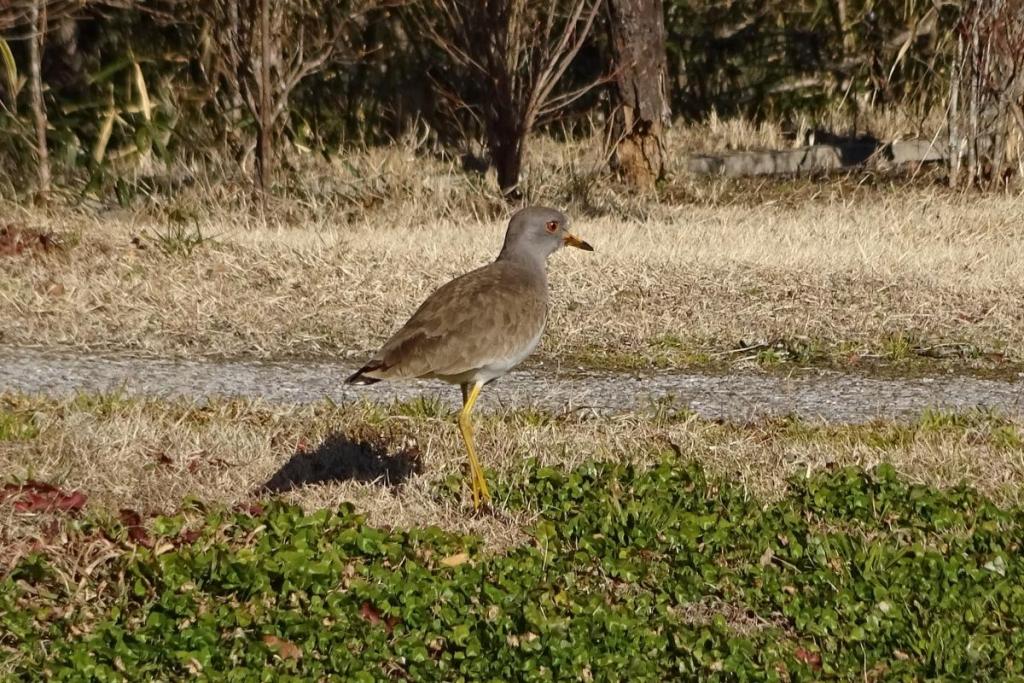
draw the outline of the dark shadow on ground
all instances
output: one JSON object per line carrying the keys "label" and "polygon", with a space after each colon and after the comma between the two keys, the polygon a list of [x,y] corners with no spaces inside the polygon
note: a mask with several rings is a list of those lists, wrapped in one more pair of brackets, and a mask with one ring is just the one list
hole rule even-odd
{"label": "dark shadow on ground", "polygon": [[303,486],[345,481],[377,482],[386,487],[396,487],[423,470],[419,450],[414,446],[407,446],[393,453],[389,452],[388,443],[383,440],[355,440],[342,433],[333,433],[313,450],[296,452],[259,490],[265,493],[283,493]]}
{"label": "dark shadow on ground", "polygon": [[830,145],[835,147],[839,150],[842,167],[863,165],[884,146],[882,141],[871,135],[860,135],[854,136],[836,134],[826,130],[816,129],[813,134],[813,144],[820,145]]}

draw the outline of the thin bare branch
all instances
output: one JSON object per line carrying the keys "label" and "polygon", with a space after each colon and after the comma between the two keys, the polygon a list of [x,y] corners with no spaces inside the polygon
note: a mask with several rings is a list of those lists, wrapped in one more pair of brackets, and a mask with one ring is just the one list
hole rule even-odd
{"label": "thin bare branch", "polygon": [[551,118],[591,90],[597,83],[555,97],[555,91],[590,33],[601,0],[423,0],[413,11],[414,21],[421,32],[455,69],[459,82],[453,82],[444,90],[458,96],[446,97],[444,101],[480,115],[502,189],[508,194],[514,194],[527,141],[541,116]]}

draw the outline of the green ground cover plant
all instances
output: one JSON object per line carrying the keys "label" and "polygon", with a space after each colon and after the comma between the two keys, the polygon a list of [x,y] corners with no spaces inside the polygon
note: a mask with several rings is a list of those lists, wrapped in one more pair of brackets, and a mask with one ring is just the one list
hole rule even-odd
{"label": "green ground cover plant", "polygon": [[705,680],[908,680],[1024,676],[1024,560],[1024,509],[999,507],[967,487],[942,490],[908,483],[885,464],[870,471],[847,467],[793,480],[785,497],[765,504],[726,480],[708,478],[697,465],[670,455],[652,467],[590,462],[570,471],[530,464],[523,475],[496,481],[509,514],[531,510],[536,516],[526,542],[498,553],[486,550],[479,538],[429,528],[391,529],[370,527],[350,506],[308,513],[279,501],[235,511],[189,503],[178,514],[145,521],[123,511],[118,520],[91,515],[62,523],[63,551],[27,553],[0,583],[0,648],[9,675],[21,679],[155,680],[192,675],[218,680],[318,680],[337,675],[345,680],[659,680],[692,675]]}

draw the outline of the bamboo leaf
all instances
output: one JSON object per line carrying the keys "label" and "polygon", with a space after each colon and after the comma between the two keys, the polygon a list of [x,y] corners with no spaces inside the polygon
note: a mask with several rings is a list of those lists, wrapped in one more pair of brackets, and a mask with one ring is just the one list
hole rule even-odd
{"label": "bamboo leaf", "polygon": [[131,157],[137,156],[141,153],[138,147],[134,144],[127,144],[113,150],[106,154],[106,159],[111,162],[117,161]]}
{"label": "bamboo leaf", "polygon": [[142,155],[149,153],[153,145],[153,141],[149,124],[143,124],[136,129],[134,138],[135,146],[139,154]]}
{"label": "bamboo leaf", "polygon": [[887,77],[887,81],[891,82],[894,74],[898,66],[908,51],[912,44],[915,36],[913,31],[911,31],[908,37],[901,47],[896,56]]}
{"label": "bamboo leaf", "polygon": [[907,37],[901,46],[894,60],[887,77],[887,81],[891,82],[894,74],[898,66],[902,61],[913,44],[918,35],[919,26],[926,24],[931,19],[935,9],[933,8],[920,19],[916,18],[913,21],[910,28],[907,33]]}
{"label": "bamboo leaf", "polygon": [[106,116],[101,126],[98,138],[94,147],[92,155],[94,160],[98,163],[102,162],[112,133],[113,127],[117,113],[112,106],[107,112]]}
{"label": "bamboo leaf", "polygon": [[147,122],[152,120],[152,107],[148,92],[141,68],[139,62],[134,62],[134,75],[136,88],[139,94],[139,106],[145,119]]}
{"label": "bamboo leaf", "polygon": [[93,85],[97,84],[101,84],[107,81],[119,72],[133,63],[132,59],[126,56],[105,67],[98,72],[88,77],[88,83]]}
{"label": "bamboo leaf", "polygon": [[4,39],[0,38],[0,57],[3,61],[6,78],[11,96],[12,104],[15,100],[20,89],[17,67],[13,54],[8,44]]}

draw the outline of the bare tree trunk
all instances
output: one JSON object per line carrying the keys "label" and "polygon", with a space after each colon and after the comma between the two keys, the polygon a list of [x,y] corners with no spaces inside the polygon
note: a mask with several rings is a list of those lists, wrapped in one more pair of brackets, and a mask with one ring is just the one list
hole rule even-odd
{"label": "bare tree trunk", "polygon": [[523,154],[525,143],[525,137],[508,137],[494,143],[492,155],[494,165],[496,170],[498,183],[504,197],[509,200],[521,199],[522,193],[518,185],[523,159]]}
{"label": "bare tree trunk", "polygon": [[519,176],[527,150],[527,140],[535,128],[557,120],[566,109],[607,78],[602,78],[568,91],[559,88],[563,78],[587,39],[603,0],[429,0],[410,3],[412,26],[423,34],[445,57],[452,67],[438,89],[445,91],[446,108],[453,121],[461,122],[461,110],[477,112],[487,138],[488,151],[497,173],[499,186],[506,199],[514,201],[522,197]]}
{"label": "bare tree trunk", "polygon": [[609,0],[608,4],[619,106],[614,124],[616,133],[615,165],[628,182],[638,187],[651,187],[664,173],[662,133],[669,120],[670,112],[666,90],[666,34],[661,0]]}
{"label": "bare tree trunk", "polygon": [[958,186],[961,163],[961,141],[959,125],[960,107],[960,89],[963,71],[966,67],[963,35],[958,35],[956,55],[952,71],[950,97],[947,112],[949,140],[949,187],[954,187]]}
{"label": "bare tree trunk", "polygon": [[259,110],[257,118],[258,131],[257,146],[257,159],[259,180],[261,192],[265,193],[270,184],[272,169],[272,136],[271,87],[270,67],[271,59],[270,15],[270,0],[260,0],[260,28],[261,50],[259,78]]}
{"label": "bare tree trunk", "polygon": [[979,22],[975,21],[972,25],[971,40],[972,65],[970,81],[968,110],[969,142],[967,151],[968,175],[967,183],[970,187],[976,182],[979,171],[978,166],[979,124],[980,68],[979,47],[980,49]]}
{"label": "bare tree trunk", "polygon": [[47,198],[51,185],[51,177],[46,133],[48,128],[47,117],[43,95],[43,87],[41,73],[41,47],[45,30],[45,15],[39,11],[44,0],[33,0],[29,13],[32,34],[29,44],[30,78],[30,93],[36,138],[37,174],[38,180],[37,197],[43,201]]}

